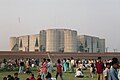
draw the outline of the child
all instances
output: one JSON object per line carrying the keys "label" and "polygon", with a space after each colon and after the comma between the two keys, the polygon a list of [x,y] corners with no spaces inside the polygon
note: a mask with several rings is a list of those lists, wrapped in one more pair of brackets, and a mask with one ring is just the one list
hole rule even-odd
{"label": "child", "polygon": [[41,75],[38,75],[37,80],[42,80],[41,77]]}
{"label": "child", "polygon": [[18,77],[18,73],[14,73],[14,80],[20,80]]}
{"label": "child", "polygon": [[57,67],[56,80],[57,80],[58,75],[60,75],[61,80],[63,80],[62,73],[62,66],[59,58],[57,61]]}
{"label": "child", "polygon": [[80,68],[79,68],[76,73],[75,76],[76,77],[81,78],[85,77],[84,76]]}
{"label": "child", "polygon": [[34,78],[34,74],[31,74],[30,79],[31,80],[37,80]]}

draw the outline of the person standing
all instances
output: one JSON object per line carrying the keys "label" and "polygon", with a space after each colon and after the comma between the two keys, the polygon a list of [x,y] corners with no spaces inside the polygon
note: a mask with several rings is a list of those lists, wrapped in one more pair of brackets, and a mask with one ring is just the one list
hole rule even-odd
{"label": "person standing", "polygon": [[112,66],[110,70],[110,74],[111,78],[110,80],[119,80],[118,77],[118,59],[117,58],[113,58],[112,61]]}
{"label": "person standing", "polygon": [[43,62],[41,67],[42,69],[42,80],[45,80],[45,78],[47,75],[47,68],[48,64],[45,58],[44,57]]}
{"label": "person standing", "polygon": [[71,59],[71,64],[70,62],[71,66],[70,72],[74,72],[74,66],[75,62],[72,56]]}
{"label": "person standing", "polygon": [[47,65],[48,63],[47,68],[47,73],[48,71],[51,75],[53,69],[53,65],[51,61],[49,60],[51,59],[47,59]]}
{"label": "person standing", "polygon": [[19,69],[19,73],[23,73],[24,67],[24,60],[22,59],[20,60]]}
{"label": "person standing", "polygon": [[111,64],[110,63],[106,63],[106,67],[104,71],[103,72],[103,80],[110,80],[111,79],[110,76],[110,70]]}
{"label": "person standing", "polygon": [[62,73],[62,67],[60,59],[58,59],[57,62],[57,67],[56,80],[57,80],[58,75],[60,75],[61,80],[63,80]]}
{"label": "person standing", "polygon": [[63,61],[63,69],[65,73],[67,70],[67,63],[65,58]]}
{"label": "person standing", "polygon": [[101,57],[98,57],[98,62],[96,62],[96,68],[97,76],[97,80],[103,80],[103,74],[104,64],[101,60]]}
{"label": "person standing", "polygon": [[69,57],[66,61],[67,67],[68,72],[70,69],[70,60]]}

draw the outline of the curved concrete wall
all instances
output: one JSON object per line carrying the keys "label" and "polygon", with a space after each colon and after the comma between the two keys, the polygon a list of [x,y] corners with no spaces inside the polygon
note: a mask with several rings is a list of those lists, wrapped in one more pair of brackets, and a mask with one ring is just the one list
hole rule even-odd
{"label": "curved concrete wall", "polygon": [[[78,52],[76,51],[83,52],[99,52],[97,51],[104,52],[105,50],[105,40],[101,40],[100,42],[100,39],[96,37],[89,36],[89,38],[87,37],[86,39],[84,36],[82,40],[82,38],[78,36],[78,41],[77,38],[77,31],[69,29],[49,29],[45,30],[42,30],[38,33],[40,34],[34,35],[28,35],[16,37],[11,37],[10,40],[10,49],[13,50],[20,51],[18,50],[23,51],[41,51],[45,52],[43,51],[52,52]],[[83,48],[81,50],[81,43]],[[38,45],[34,44],[37,43]],[[99,45],[96,44],[100,43],[99,44]],[[87,44],[85,44],[86,42]],[[85,46],[87,45],[87,47]]]}
{"label": "curved concrete wall", "polygon": [[46,51],[53,52],[58,52],[59,50],[59,31],[56,29],[50,29],[46,30]]}
{"label": "curved concrete wall", "polygon": [[40,31],[40,35],[39,33],[40,39],[40,51],[42,51],[46,50],[46,32],[47,31],[44,30]]}
{"label": "curved concrete wall", "polygon": [[65,30],[64,33],[64,52],[77,52],[77,31],[69,30]]}
{"label": "curved concrete wall", "polygon": [[64,29],[59,29],[59,36],[60,34],[59,39],[59,52],[64,52]]}

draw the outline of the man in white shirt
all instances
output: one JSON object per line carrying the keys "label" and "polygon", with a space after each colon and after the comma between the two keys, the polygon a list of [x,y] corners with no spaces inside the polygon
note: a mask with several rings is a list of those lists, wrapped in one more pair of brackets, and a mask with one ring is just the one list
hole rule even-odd
{"label": "man in white shirt", "polygon": [[84,76],[80,68],[79,68],[76,73],[75,76],[76,77],[81,78],[85,77]]}
{"label": "man in white shirt", "polygon": [[53,65],[50,61],[50,59],[47,59],[48,64],[47,69],[48,72],[51,73],[52,73],[53,67]]}

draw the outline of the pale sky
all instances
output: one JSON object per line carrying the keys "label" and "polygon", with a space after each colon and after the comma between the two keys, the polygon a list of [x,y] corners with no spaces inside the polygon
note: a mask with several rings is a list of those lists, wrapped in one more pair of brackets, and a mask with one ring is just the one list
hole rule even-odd
{"label": "pale sky", "polygon": [[[83,34],[96,36],[101,38],[105,38],[106,40],[106,47],[110,47],[108,49],[109,51],[113,51],[113,49],[117,49],[117,51],[120,51],[120,5],[120,0],[0,0],[0,50],[10,50],[9,47],[9,37],[24,35],[35,34],[39,33],[40,30],[52,28],[66,28],[73,29],[78,31],[78,34],[83,35]],[[20,24],[18,19],[20,16]]]}

